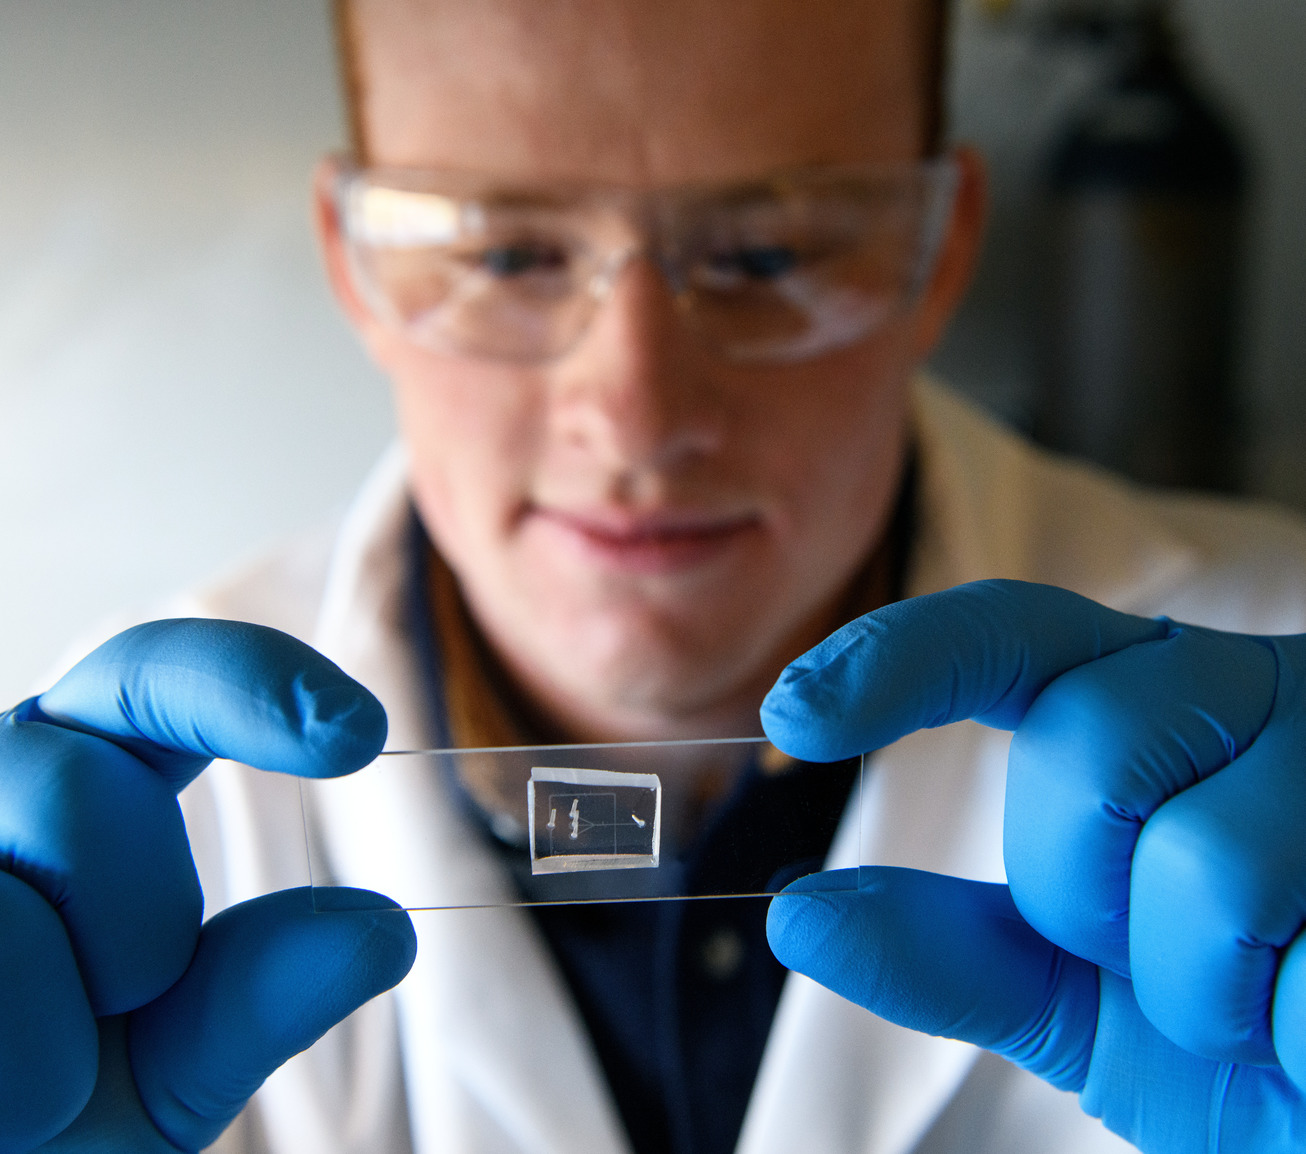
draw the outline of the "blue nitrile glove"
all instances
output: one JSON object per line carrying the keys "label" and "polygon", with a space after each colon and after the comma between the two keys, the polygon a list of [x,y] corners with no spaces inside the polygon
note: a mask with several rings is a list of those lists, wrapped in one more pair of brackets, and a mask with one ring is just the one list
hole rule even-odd
{"label": "blue nitrile glove", "polygon": [[792,885],[772,903],[767,930],[779,960],[893,1022],[984,1046],[1081,1097],[1083,1108],[1150,1154],[1306,1150],[1306,668],[1306,637],[1249,637],[1125,615],[1051,587],[994,580],[888,606],[842,629],[789,667],[763,703],[767,736],[785,752],[808,761],[834,760],[883,746],[910,732],[967,718],[1014,731],[1009,763],[1003,850],[1010,888],[899,869],[863,867],[854,890],[838,875],[816,874]]}
{"label": "blue nitrile glove", "polygon": [[174,1154],[211,1144],[269,1073],[362,1003],[401,980],[415,956],[411,921],[386,898],[357,889],[328,891],[339,911],[314,912],[307,889],[283,891],[234,906],[202,925],[202,897],[175,794],[218,756],[301,776],[326,777],[349,773],[372,760],[384,742],[387,721],[376,698],[307,646],[272,629],[224,621],[182,620],[149,623],[118,635],[87,657],[49,691],[0,716],[0,1152],[51,1150]]}

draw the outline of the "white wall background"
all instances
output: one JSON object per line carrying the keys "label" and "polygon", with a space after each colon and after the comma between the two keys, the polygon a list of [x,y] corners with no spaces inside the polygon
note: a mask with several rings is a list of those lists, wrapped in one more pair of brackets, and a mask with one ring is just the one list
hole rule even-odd
{"label": "white wall background", "polygon": [[[338,317],[321,282],[307,219],[308,172],[316,156],[342,140],[325,8],[318,0],[1,0],[0,5],[0,703],[15,700],[73,637],[113,609],[142,604],[263,548],[280,535],[329,516],[343,504],[392,431],[385,389]],[[1290,498],[1306,498],[1303,318],[1306,310],[1306,68],[1306,0],[1187,0],[1197,58],[1251,135],[1264,175],[1252,268],[1253,312],[1244,374],[1257,417],[1260,486]],[[941,359],[955,380],[1000,409],[1017,406],[1029,370],[1019,287],[1028,259],[1018,227],[1033,165],[1076,83],[1009,33],[969,18],[962,25],[956,85],[958,129],[988,147],[996,164],[995,226],[977,292]]]}
{"label": "white wall background", "polygon": [[123,605],[145,605],[325,516],[346,500],[391,433],[386,389],[340,320],[322,282],[308,221],[308,176],[315,158],[343,139],[323,4],[296,0],[5,0],[0,5],[0,655],[0,701],[14,700],[77,633]]}

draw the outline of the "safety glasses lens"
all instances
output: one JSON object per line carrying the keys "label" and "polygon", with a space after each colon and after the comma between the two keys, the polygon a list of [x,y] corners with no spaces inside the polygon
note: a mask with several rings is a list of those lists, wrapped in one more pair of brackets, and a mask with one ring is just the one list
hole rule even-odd
{"label": "safety glasses lens", "polygon": [[[859,180],[846,175],[830,181],[759,189],[714,197],[662,194],[639,198],[629,224],[664,270],[688,323],[725,356],[739,360],[780,361],[805,359],[861,340],[911,303],[928,273],[951,199],[951,175],[947,166],[931,165]],[[641,250],[625,237],[614,246],[611,211],[598,214],[591,205],[493,203],[383,185],[360,173],[348,182],[341,212],[358,286],[375,311],[417,343],[434,349],[515,360],[547,360],[563,354],[579,339],[624,259]]]}

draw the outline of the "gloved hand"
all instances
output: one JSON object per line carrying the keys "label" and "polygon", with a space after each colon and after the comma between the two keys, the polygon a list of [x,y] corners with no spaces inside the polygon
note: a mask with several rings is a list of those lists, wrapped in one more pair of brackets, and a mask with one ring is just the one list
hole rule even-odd
{"label": "gloved hand", "polygon": [[779,960],[891,1021],[919,1030],[974,1042],[1081,1096],[1084,1109],[1149,1154],[1303,1150],[1306,1146],[1306,657],[1306,637],[1250,637],[1124,615],[1051,587],[994,580],[888,606],[845,627],[786,669],[761,711],[768,738],[802,760],[827,761],[877,749],[917,729],[969,718],[1012,730],[1003,838],[1008,887],[880,866],[801,879],[772,900],[769,938]]}
{"label": "gloved hand", "polygon": [[216,757],[228,757],[271,770],[320,778],[348,773],[371,761],[383,744],[387,724],[380,703],[325,658],[286,635],[262,627],[221,621],[183,620],[150,623],[122,633],[91,654],[48,691],[0,717],[0,1151],[61,1150],[174,1154],[211,1144],[269,1073],[362,1003],[398,982],[413,963],[416,942],[410,920],[387,899],[365,891],[335,890],[332,913],[314,912],[307,889],[283,891],[232,907],[201,926],[203,900],[175,794]]}

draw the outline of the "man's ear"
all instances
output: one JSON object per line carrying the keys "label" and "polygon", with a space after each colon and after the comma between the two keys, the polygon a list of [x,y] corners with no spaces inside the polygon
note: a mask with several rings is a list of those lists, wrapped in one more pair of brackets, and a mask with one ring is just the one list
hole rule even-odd
{"label": "man's ear", "polygon": [[352,324],[369,348],[373,347],[377,326],[377,319],[358,293],[350,267],[336,197],[336,188],[340,171],[339,160],[327,156],[318,162],[313,174],[313,220],[329,283],[334,295]]}
{"label": "man's ear", "polygon": [[932,277],[916,309],[914,349],[918,361],[926,360],[940,340],[947,325],[959,306],[970,283],[982,246],[987,207],[987,174],[982,156],[972,146],[960,146],[953,153],[959,169],[959,180],[952,213]]}

